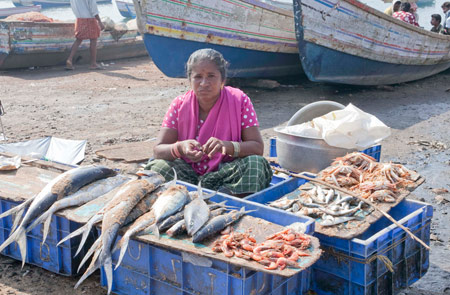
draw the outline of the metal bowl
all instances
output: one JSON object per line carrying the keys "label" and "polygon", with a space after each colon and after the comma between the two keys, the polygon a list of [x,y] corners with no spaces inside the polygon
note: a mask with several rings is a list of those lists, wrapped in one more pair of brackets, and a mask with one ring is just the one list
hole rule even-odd
{"label": "metal bowl", "polygon": [[[316,173],[330,165],[336,157],[344,156],[349,153],[357,150],[339,148],[328,145],[324,140],[293,135],[287,133],[282,130],[286,127],[278,127],[274,129],[277,135],[276,147],[279,164],[285,169],[296,172],[309,172]],[[320,101],[307,105],[298,111],[288,122],[288,126],[306,122],[335,110],[343,109],[345,107],[338,103],[330,101]]]}

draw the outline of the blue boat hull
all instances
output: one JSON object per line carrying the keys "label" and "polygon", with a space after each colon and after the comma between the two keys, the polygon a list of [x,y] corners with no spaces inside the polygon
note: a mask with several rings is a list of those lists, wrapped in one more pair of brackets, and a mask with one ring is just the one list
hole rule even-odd
{"label": "blue boat hull", "polygon": [[175,78],[186,77],[185,69],[185,65],[191,53],[202,48],[212,48],[222,53],[225,59],[229,62],[228,77],[245,78],[265,78],[296,75],[302,73],[301,64],[298,54],[292,54],[260,51],[193,41],[158,36],[151,34],[144,34],[144,41],[146,48],[154,63],[166,76]]}
{"label": "blue boat hull", "polygon": [[305,73],[310,80],[316,82],[322,82],[337,83],[355,85],[374,85],[393,84],[411,81],[420,79],[442,72],[450,67],[450,63],[445,63],[433,65],[407,65],[386,63],[367,59],[333,50],[325,47],[307,42],[299,42],[299,48],[300,56],[306,57],[301,59],[303,68]]}

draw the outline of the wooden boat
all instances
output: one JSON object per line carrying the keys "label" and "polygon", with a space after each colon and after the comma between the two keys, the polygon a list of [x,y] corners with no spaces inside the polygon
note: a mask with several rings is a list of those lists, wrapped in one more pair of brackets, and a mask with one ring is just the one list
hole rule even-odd
{"label": "wooden boat", "polygon": [[121,15],[126,18],[136,18],[136,14],[133,2],[131,1],[121,0],[117,0],[115,1],[118,9]]}
{"label": "wooden boat", "polygon": [[360,85],[371,85],[392,84],[416,80],[436,74],[450,68],[450,37],[430,32],[393,18],[356,0],[294,0],[294,7],[295,23],[301,60],[304,71],[310,80],[316,81]]}
{"label": "wooden boat", "polygon": [[231,1],[213,0],[197,0],[189,1],[167,0],[138,1],[134,0],[140,30],[144,33],[144,41],[147,49],[153,61],[164,74],[170,77],[185,77],[185,64],[191,53],[198,49],[205,48],[212,48],[221,52],[229,63],[229,77],[272,77],[290,75],[301,73],[301,69],[294,29],[294,20],[292,11],[254,0],[235,0]]}
{"label": "wooden boat", "polygon": [[0,8],[0,19],[3,18],[5,18],[11,15],[16,14],[31,12],[40,12],[41,10],[41,6],[24,6],[20,7],[2,8]]}
{"label": "wooden boat", "polygon": [[[0,21],[0,69],[27,68],[27,67],[46,66],[63,65],[69,54],[72,45],[74,41],[74,23],[44,23],[22,22],[12,22]],[[133,31],[117,32],[118,31],[107,32],[103,31],[98,41],[97,47],[98,49],[97,58],[99,61],[142,56],[147,55],[142,38],[137,31]],[[89,40],[85,40],[81,45],[74,59],[77,63],[89,63]]]}
{"label": "wooden boat", "polygon": [[[13,4],[16,6],[23,6],[38,5],[42,6],[43,9],[48,8],[64,6],[70,6],[70,0],[12,0]],[[112,0],[97,0],[97,3],[101,4],[104,3],[111,3]]]}

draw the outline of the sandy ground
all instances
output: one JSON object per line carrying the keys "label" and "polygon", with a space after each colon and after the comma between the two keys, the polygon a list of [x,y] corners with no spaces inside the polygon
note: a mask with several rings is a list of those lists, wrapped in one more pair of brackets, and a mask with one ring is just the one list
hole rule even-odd
{"label": "sandy ground", "polygon": [[[70,139],[87,139],[88,143],[85,163],[100,162],[111,166],[132,170],[137,167],[98,158],[94,152],[100,148],[122,143],[143,141],[156,136],[163,116],[172,99],[189,88],[186,80],[166,77],[146,58],[108,62],[106,71],[88,71],[86,66],[81,66],[72,72],[64,71],[62,67],[46,68],[0,72],[0,97],[6,112],[2,119],[9,142],[28,140],[50,135]],[[274,90],[242,86],[252,100],[258,115],[266,146],[267,156],[269,138],[274,135],[273,127],[285,124],[296,111],[308,103],[320,100],[332,100],[345,104],[352,103],[364,110],[375,115],[393,129],[393,135],[382,143],[382,161],[394,161],[402,163],[422,174],[427,180],[409,197],[431,203],[434,207],[429,273],[403,293],[410,294],[450,294],[450,233],[447,227],[449,220],[450,194],[444,191],[450,189],[450,127],[450,71],[439,75],[419,81],[386,87],[353,87],[321,84],[309,82],[304,76],[281,80],[282,85]],[[20,268],[20,263],[0,255],[0,294],[102,294],[106,293],[100,286],[98,273],[94,274],[76,290],[72,289],[78,278],[63,277],[30,265]]]}

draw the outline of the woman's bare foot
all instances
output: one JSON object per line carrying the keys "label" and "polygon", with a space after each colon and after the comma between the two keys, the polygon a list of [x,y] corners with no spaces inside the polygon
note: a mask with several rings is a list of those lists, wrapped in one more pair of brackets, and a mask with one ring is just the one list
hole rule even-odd
{"label": "woman's bare foot", "polygon": [[67,59],[65,69],[68,70],[74,70],[74,68],[72,63],[69,59],[68,61]]}

